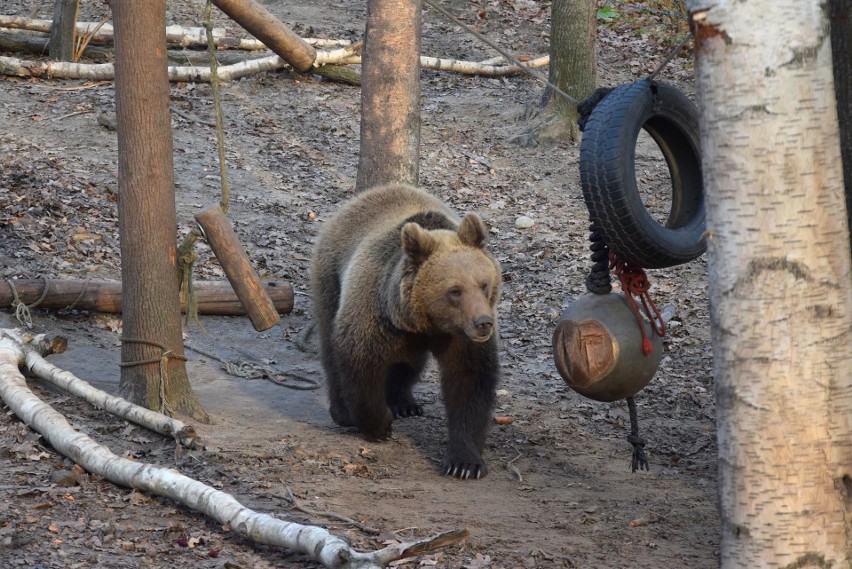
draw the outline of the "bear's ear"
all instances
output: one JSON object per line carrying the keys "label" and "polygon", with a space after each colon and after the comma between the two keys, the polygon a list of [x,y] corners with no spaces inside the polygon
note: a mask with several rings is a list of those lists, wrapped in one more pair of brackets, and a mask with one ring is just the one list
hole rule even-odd
{"label": "bear's ear", "polygon": [[458,237],[463,244],[473,247],[481,247],[487,236],[487,230],[484,223],[478,215],[474,213],[468,213],[463,219],[460,224],[457,231]]}
{"label": "bear's ear", "polygon": [[430,256],[437,246],[437,242],[433,236],[426,230],[416,223],[412,222],[408,222],[403,227],[401,231],[401,239],[403,251],[416,265],[420,265]]}

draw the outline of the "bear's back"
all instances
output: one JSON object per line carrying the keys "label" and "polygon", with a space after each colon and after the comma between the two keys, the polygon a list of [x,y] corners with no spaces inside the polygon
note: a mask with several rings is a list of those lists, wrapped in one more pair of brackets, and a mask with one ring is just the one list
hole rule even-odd
{"label": "bear's back", "polygon": [[398,229],[409,219],[436,217],[447,228],[455,228],[460,220],[442,201],[424,191],[404,184],[389,184],[362,192],[344,204],[333,217],[326,222],[320,232],[313,260],[315,266],[342,271],[360,245],[376,252],[386,250],[389,255],[399,251],[400,238]]}

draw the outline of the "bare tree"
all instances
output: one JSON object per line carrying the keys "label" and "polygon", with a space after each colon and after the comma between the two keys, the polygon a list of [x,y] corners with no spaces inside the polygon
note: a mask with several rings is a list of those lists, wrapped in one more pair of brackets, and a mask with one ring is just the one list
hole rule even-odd
{"label": "bare tree", "polygon": [[49,54],[52,59],[60,61],[70,61],[73,59],[74,47],[74,42],[78,0],[54,0],[54,12],[53,21],[51,27],[49,45]]}
{"label": "bare tree", "polygon": [[827,12],[820,4],[789,0],[690,0],[689,6],[696,45],[696,75],[701,111],[701,139],[706,196],[712,328],[717,404],[722,567],[849,567],[852,562],[852,519],[849,502],[852,482],[852,279],[833,85]]}
{"label": "bare tree", "polygon": [[398,182],[417,184],[419,175],[420,106],[420,85],[419,81],[421,36],[420,25],[422,6],[420,0],[369,0],[362,68],[360,151],[356,189],[361,190],[383,183]]}
{"label": "bare tree", "polygon": [[183,354],[178,275],[176,260],[176,220],[174,191],[173,146],[170,121],[165,28],[165,0],[138,2],[112,0],[110,4],[114,19],[116,60],[115,65],[116,103],[118,135],[119,226],[122,269],[123,342],[122,353],[121,390],[128,399],[147,408],[186,415],[204,421],[207,416],[192,391],[187,377]]}
{"label": "bare tree", "polygon": [[[554,0],[551,9],[551,26],[549,82],[576,99],[583,100],[595,90],[597,80],[595,47],[597,2],[593,0]],[[580,132],[576,123],[577,115],[576,106],[557,94],[552,88],[546,87],[541,104],[561,119],[545,130],[558,137],[565,137],[572,140],[579,140]]]}

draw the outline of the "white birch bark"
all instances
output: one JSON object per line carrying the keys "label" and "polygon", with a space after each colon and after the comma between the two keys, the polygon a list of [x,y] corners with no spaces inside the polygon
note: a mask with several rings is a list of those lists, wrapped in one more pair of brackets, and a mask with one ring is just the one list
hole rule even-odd
{"label": "white birch bark", "polygon": [[23,359],[22,364],[34,375],[86,401],[97,408],[103,409],[114,415],[158,433],[175,439],[177,443],[189,448],[201,447],[195,428],[176,419],[134,404],[120,397],[114,396],[95,387],[71,373],[61,369],[47,361],[43,356],[44,350],[34,347],[41,337],[29,338],[14,330],[0,328],[0,338],[6,336],[18,343]]}
{"label": "white birch bark", "polygon": [[[12,57],[0,56],[0,75],[7,75],[23,77],[39,77],[61,79],[80,79],[96,81],[110,81],[114,79],[114,68],[112,63],[96,64],[89,64],[65,62],[25,60]],[[487,76],[503,76],[517,74],[523,70],[515,64],[494,64],[487,62],[474,62],[421,56],[421,68]],[[259,73],[281,69],[287,67],[287,63],[275,54],[233,64],[218,66],[218,73],[220,80],[227,81]],[[350,47],[318,52],[314,66],[361,64],[361,56]],[[211,73],[209,66],[168,66],[169,80],[173,82],[210,82]],[[545,66],[550,61],[547,55],[523,63],[525,68],[533,68]]]}
{"label": "white birch bark", "polygon": [[170,498],[229,526],[232,531],[257,543],[282,547],[305,555],[331,569],[379,569],[398,559],[424,553],[459,541],[468,535],[466,531],[448,532],[414,542],[394,545],[372,552],[359,552],[349,547],[346,541],[319,527],[289,522],[247,508],[230,495],[181,474],[175,470],[130,460],[119,457],[86,435],[75,431],[63,416],[32,393],[19,369],[27,360],[25,345],[13,335],[2,333],[0,337],[0,397],[19,419],[41,434],[52,447],[84,468],[114,483]]}
{"label": "white birch bark", "polygon": [[701,113],[701,138],[707,212],[711,312],[717,403],[722,568],[852,567],[852,348],[852,278],[832,74],[826,2],[785,0],[692,0],[688,2],[696,39],[696,75]]}

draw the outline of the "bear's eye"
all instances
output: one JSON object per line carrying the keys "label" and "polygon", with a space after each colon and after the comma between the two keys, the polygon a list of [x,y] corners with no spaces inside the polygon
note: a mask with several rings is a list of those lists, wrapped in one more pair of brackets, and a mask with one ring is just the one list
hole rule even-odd
{"label": "bear's eye", "polygon": [[456,299],[461,297],[462,296],[462,292],[461,288],[457,287],[452,287],[454,288],[449,289],[447,293],[448,296]]}
{"label": "bear's eye", "polygon": [[485,296],[489,296],[489,285],[488,283],[484,283],[481,285],[481,289]]}

